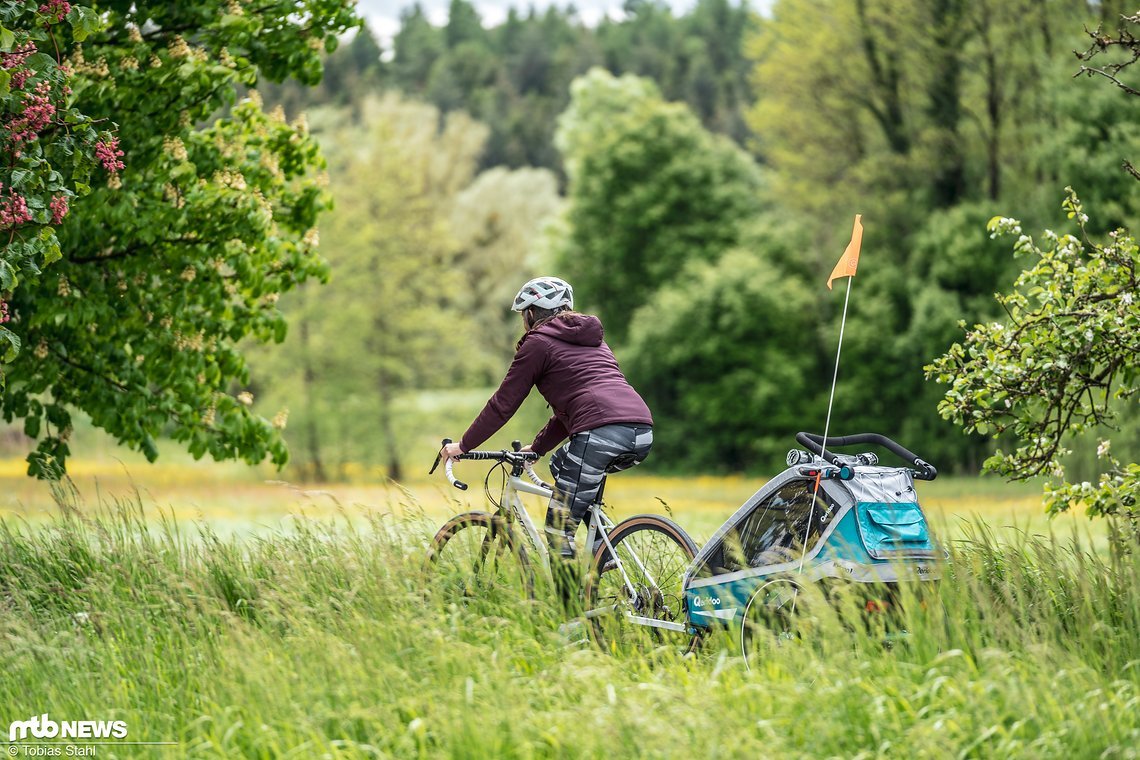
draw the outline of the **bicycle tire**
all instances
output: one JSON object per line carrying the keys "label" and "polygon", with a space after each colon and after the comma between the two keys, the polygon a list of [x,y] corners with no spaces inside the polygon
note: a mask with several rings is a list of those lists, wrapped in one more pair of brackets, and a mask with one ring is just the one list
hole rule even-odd
{"label": "bicycle tire", "polygon": [[459,514],[446,522],[433,537],[426,564],[428,572],[434,576],[432,592],[447,595],[453,591],[448,600],[514,601],[535,598],[534,571],[525,547],[508,521],[499,515],[481,511]]}
{"label": "bicycle tire", "polygon": [[[606,545],[602,543],[595,554],[584,589],[584,597],[592,635],[599,646],[612,652],[628,649],[663,646],[668,641],[677,641],[679,651],[690,652],[700,638],[695,634],[674,632],[626,621],[623,616],[627,612],[640,616],[688,625],[684,608],[683,585],[684,576],[697,552],[697,546],[684,530],[667,518],[650,513],[629,518],[617,525],[609,535],[610,542],[635,587],[636,594],[631,594]],[[633,561],[631,551],[644,563],[655,584],[651,584]],[[662,542],[663,551],[647,551],[649,541]],[[616,609],[611,613],[598,613],[612,604]]]}

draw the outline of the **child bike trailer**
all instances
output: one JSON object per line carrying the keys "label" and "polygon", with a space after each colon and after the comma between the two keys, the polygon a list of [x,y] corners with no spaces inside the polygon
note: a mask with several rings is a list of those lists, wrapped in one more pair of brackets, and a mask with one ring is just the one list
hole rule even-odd
{"label": "child bike trailer", "polygon": [[[758,490],[714,535],[696,556],[684,580],[686,616],[695,634],[723,624],[770,623],[794,610],[796,597],[810,586],[853,583],[877,597],[866,600],[866,611],[883,611],[898,600],[898,584],[930,582],[940,577],[940,562],[946,555],[933,541],[914,486],[914,480],[934,480],[937,469],[885,436],[869,433],[827,439],[825,453],[822,436],[800,432],[795,439],[810,451],[792,450],[788,456],[789,467]],[[907,467],[880,467],[873,452],[849,456],[831,453],[830,447],[878,445],[905,460]]]}

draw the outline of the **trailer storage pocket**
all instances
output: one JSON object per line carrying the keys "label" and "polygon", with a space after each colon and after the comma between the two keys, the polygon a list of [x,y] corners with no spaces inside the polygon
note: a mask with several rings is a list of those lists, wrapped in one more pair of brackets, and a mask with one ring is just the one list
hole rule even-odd
{"label": "trailer storage pocket", "polygon": [[868,553],[874,559],[885,559],[898,556],[933,555],[934,549],[925,518],[917,503],[901,503],[861,502],[856,505],[857,522],[861,538]]}

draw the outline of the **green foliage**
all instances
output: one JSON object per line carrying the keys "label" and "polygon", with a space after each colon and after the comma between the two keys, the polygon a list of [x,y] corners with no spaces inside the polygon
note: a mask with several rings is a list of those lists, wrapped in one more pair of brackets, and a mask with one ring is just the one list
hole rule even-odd
{"label": "green foliage", "polygon": [[[319,287],[305,286],[297,296],[282,302],[295,328],[282,346],[259,352],[253,375],[260,395],[289,410],[289,441],[300,460],[299,477],[321,480],[344,477],[353,468],[383,465],[390,477],[400,478],[405,456],[416,456],[406,440],[410,430],[399,422],[413,411],[410,391],[489,385],[500,377],[520,332],[519,318],[508,309],[512,296],[530,274],[530,256],[543,221],[559,207],[554,177],[545,170],[494,170],[475,177],[475,168],[488,130],[460,111],[443,116],[432,105],[391,96],[358,104],[359,123],[344,109],[314,111],[314,129],[328,158],[335,206],[322,225],[322,249],[329,259],[330,282]],[[436,441],[451,431],[437,430]]]}
{"label": "green foliage", "polygon": [[648,305],[638,311],[631,330],[626,367],[633,382],[652,408],[657,429],[654,458],[666,467],[707,471],[758,469],[769,471],[781,460],[796,432],[810,426],[808,412],[815,412],[823,386],[815,381],[819,375],[819,357],[816,349],[817,299],[802,280],[788,275],[771,262],[780,248],[792,248],[789,239],[772,238],[727,253],[715,262],[693,262],[676,282],[657,291]]}
{"label": "green foliage", "polygon": [[[982,434],[962,435],[935,411],[942,389],[924,380],[922,366],[956,340],[959,320],[986,323],[1001,313],[991,291],[1015,275],[1014,263],[983,230],[995,212],[1044,225],[1059,187],[1070,183],[1098,210],[1091,235],[1130,223],[1140,210],[1140,188],[1115,167],[1140,150],[1136,104],[1082,79],[1075,82],[1072,50],[1091,43],[1082,27],[1116,26],[1124,8],[1119,2],[994,2],[987,0],[778,0],[764,16],[724,0],[702,0],[681,16],[661,2],[628,2],[621,17],[586,28],[572,10],[510,11],[502,23],[484,28],[470,0],[454,0],[446,24],[433,24],[419,5],[405,10],[388,59],[380,61],[375,38],[362,33],[326,59],[327,83],[310,91],[288,83],[272,93],[292,111],[316,102],[346,104],[353,119],[364,118],[366,95],[386,87],[429,100],[443,112],[466,111],[488,128],[478,167],[531,165],[560,169],[570,208],[550,234],[556,258],[546,258],[544,244],[527,258],[515,254],[523,238],[536,245],[537,227],[521,220],[546,213],[506,197],[547,192],[515,175],[486,176],[459,192],[444,215],[454,241],[448,255],[465,273],[477,300],[466,317],[476,324],[463,351],[466,383],[492,383],[516,336],[511,317],[494,306],[514,283],[503,271],[534,272],[556,263],[578,286],[584,308],[600,313],[620,353],[636,361],[639,384],[663,388],[676,368],[633,345],[629,328],[639,308],[659,314],[658,300],[679,299],[687,266],[706,261],[711,269],[732,248],[755,250],[779,283],[823,281],[846,241],[853,212],[865,215],[864,259],[852,295],[834,416],[841,433],[866,428],[891,433],[947,469],[974,469],[992,446]],[[800,411],[799,427],[819,427],[839,323],[840,301],[821,291],[800,350],[814,359],[794,394],[815,404]],[[725,401],[714,390],[695,408],[711,417],[682,419],[668,394],[654,391],[653,406],[687,430],[690,447],[714,452]],[[1084,73],[1111,75],[1128,87],[1126,29],[1114,36],[1099,31],[1082,60]],[[777,235],[794,228],[795,247],[754,242],[748,228],[772,216],[788,221]],[[760,157],[763,180],[713,139],[702,128],[729,136]],[[755,443],[738,442],[757,463],[780,450],[782,433],[759,427]],[[569,83],[597,65],[614,75],[590,74],[572,96]],[[676,333],[681,342],[703,341],[704,335]],[[680,459],[724,462],[686,451]],[[311,291],[312,309],[323,310],[325,299]],[[765,384],[765,369],[753,368],[756,386]],[[663,452],[672,445],[664,428],[658,436]],[[361,411],[373,402],[355,393]]]}
{"label": "green foliage", "polygon": [[743,224],[759,211],[760,172],[748,156],[724,138],[709,134],[685,105],[665,103],[650,81],[630,76],[618,78],[596,68],[573,84],[571,105],[560,118],[557,141],[564,154],[569,178],[568,221],[572,229],[558,257],[562,273],[590,299],[584,303],[602,317],[609,335],[619,342],[627,335],[632,314],[661,287],[682,280],[685,264],[696,261],[713,261],[739,241]]}
{"label": "green foliage", "polygon": [[[1136,97],[1140,90],[1128,84],[1127,68],[1140,58],[1140,13],[1121,15],[1118,9],[1105,8],[1105,16],[1118,29],[1115,37],[1103,32],[1103,25],[1088,34],[1089,49],[1077,57],[1085,63],[1078,70],[1079,84],[1056,90],[1054,108],[1063,117],[1049,134],[1041,159],[1043,163],[1053,162],[1059,176],[1079,190],[1086,203],[1097,210],[1099,226],[1093,231],[1104,232],[1132,223],[1140,213],[1140,193],[1135,182],[1140,175],[1131,162],[1140,154],[1140,98],[1120,96],[1120,90]],[[1109,78],[1118,88],[1108,87],[1100,76]]]}
{"label": "green foliage", "polygon": [[463,45],[471,43],[480,45],[485,41],[487,34],[483,28],[478,14],[473,5],[465,0],[451,0],[448,16],[448,21],[444,29],[444,38],[446,46],[449,50],[453,50]]}
{"label": "green foliage", "polygon": [[[1070,184],[1106,203],[1104,223],[1116,226],[1140,210],[1140,187],[1111,166],[1136,150],[1135,107],[1073,82],[1072,51],[1095,10],[1085,3],[997,3],[968,0],[886,2],[882,0],[780,0],[747,44],[756,62],[757,103],[748,114],[775,196],[790,217],[815,220],[814,251],[841,251],[848,231],[831,221],[862,212],[866,226],[859,277],[854,283],[835,413],[845,427],[890,430],[943,467],[973,467],[984,455],[981,437],[961,438],[933,413],[940,392],[923,381],[922,366],[954,341],[958,320],[985,321],[997,315],[991,296],[996,284],[1014,276],[1009,260],[985,236],[983,223],[997,211],[1034,221],[1048,219],[1052,188]],[[829,334],[838,333],[838,310],[830,311]],[[825,273],[835,259],[816,264]]]}
{"label": "green foliage", "polygon": [[1081,237],[1046,230],[1040,243],[1022,233],[1019,221],[996,216],[988,225],[993,234],[1018,235],[1014,251],[1036,259],[1018,278],[1013,292],[997,296],[1008,320],[975,325],[962,345],[958,343],[927,368],[928,375],[949,386],[938,410],[969,431],[996,436],[1008,432],[1018,441],[1013,452],[998,451],[986,464],[986,469],[1018,480],[1046,473],[1057,480],[1046,492],[1049,511],[1061,511],[1082,503],[1094,515],[1124,514],[1137,521],[1137,497],[1140,492],[1140,464],[1123,464],[1112,455],[1109,441],[1102,441],[1097,451],[1108,466],[1097,483],[1066,483],[1062,464],[1067,436],[1113,420],[1112,401],[1136,403],[1140,350],[1140,247],[1125,229],[1115,230],[1103,244],[1089,238],[1085,229],[1089,219],[1072,189],[1063,206],[1080,227]]}
{"label": "green foliage", "polygon": [[[388,87],[427,100],[445,112],[463,109],[492,130],[480,160],[480,168],[535,166],[560,171],[562,158],[553,146],[555,119],[568,103],[570,81],[598,64],[617,74],[629,73],[654,78],[668,99],[687,102],[708,128],[744,143],[751,135],[742,113],[752,99],[747,79],[750,63],[744,58],[742,40],[753,14],[746,5],[723,0],[699,0],[687,15],[676,17],[661,3],[630,3],[622,20],[603,19],[594,27],[586,27],[572,7],[550,6],[543,11],[510,9],[503,23],[484,28],[474,6],[464,0],[451,2],[447,22],[435,27],[420,4],[411,4],[401,12],[401,24],[391,43],[391,57],[375,70],[376,55],[365,63],[345,47],[326,60],[326,83],[312,90],[289,83],[266,94],[267,102],[281,102],[291,111],[324,104],[348,104]],[[358,36],[373,39],[364,29]]]}
{"label": "green foliage", "polygon": [[781,0],[747,45],[756,63],[757,102],[748,117],[759,138],[761,154],[775,169],[775,188],[792,209],[828,214],[856,203],[869,220],[878,219],[905,237],[930,210],[984,198],[995,201],[1031,194],[1047,172],[1054,177],[1058,167],[1036,162],[1039,144],[1058,125],[1051,92],[1070,86],[1068,75],[1056,65],[1077,41],[1090,13],[1084,3],[993,3],[980,0],[956,0],[888,2],[884,0]]}
{"label": "green foliage", "polygon": [[294,410],[294,428],[300,431],[310,476],[326,480],[321,440],[368,440],[367,431],[379,425],[394,476],[399,476],[399,448],[390,431],[391,404],[398,390],[430,384],[441,385],[463,373],[458,349],[469,339],[464,322],[451,329],[445,305],[463,287],[460,273],[452,268],[452,249],[442,205],[451,192],[469,180],[482,139],[454,117],[442,134],[437,134],[438,112],[429,106],[404,104],[393,98],[365,105],[367,128],[344,119],[343,113],[319,114],[318,119],[333,125],[322,137],[332,162],[330,172],[336,208],[323,227],[324,248],[330,252],[331,283],[319,289],[307,287],[294,306],[298,329],[293,339],[277,352],[274,369],[265,364],[259,374],[268,386],[281,386],[288,374],[300,375],[300,392],[291,399],[278,392],[274,400]]}
{"label": "green foliage", "polygon": [[[597,312],[662,418],[691,444],[677,450],[663,427],[659,445],[675,462],[765,463],[786,444],[786,429],[819,426],[838,326],[839,300],[818,289],[845,243],[852,213],[865,214],[864,259],[854,288],[835,409],[840,428],[881,430],[922,451],[943,468],[970,467],[984,456],[984,436],[961,437],[933,412],[940,392],[920,368],[956,338],[958,320],[986,323],[999,314],[990,292],[1014,272],[982,228],[995,212],[1043,224],[1056,187],[1071,183],[1098,211],[1091,235],[1131,223],[1140,210],[1140,188],[1115,167],[1140,149],[1136,103],[1071,78],[1083,24],[1117,20],[1120,3],[953,0],[779,0],[765,18],[726,0],[700,0],[683,16],[659,2],[628,2],[621,18],[586,27],[572,9],[510,11],[502,24],[484,28],[472,1],[454,0],[447,23],[435,26],[419,5],[406,9],[389,52],[364,28],[335,51],[338,36],[355,23],[344,0],[131,4],[115,1],[74,7],[64,20],[38,13],[39,2],[8,3],[0,12],[3,53],[29,36],[43,52],[27,62],[72,89],[68,127],[42,132],[33,148],[0,173],[0,183],[25,188],[33,217],[5,247],[0,294],[14,320],[0,327],[0,355],[16,357],[2,413],[42,439],[31,470],[54,473],[67,453],[70,412],[80,408],[125,443],[155,456],[162,436],[178,437],[198,456],[285,459],[283,440],[255,410],[292,408],[291,441],[304,443],[306,473],[316,459],[396,463],[392,431],[410,388],[490,384],[500,373],[519,329],[502,304],[521,280],[557,265],[579,288],[584,309]],[[734,344],[731,367],[706,354],[706,332],[684,329],[663,304],[702,320],[727,288],[729,251],[735,262],[798,306],[787,311],[732,307],[751,353]],[[281,338],[285,327],[275,297],[326,272],[313,246],[316,217],[334,194],[346,212],[323,229],[334,280],[328,292],[310,286],[285,308],[304,332],[251,378],[237,342]],[[234,95],[255,86],[293,114],[316,103],[337,105],[338,129],[321,128],[337,156],[332,195],[313,174],[321,165],[311,137]],[[763,394],[773,377],[797,403],[749,413],[756,440],[748,441],[728,413],[742,386]],[[377,116],[374,95],[386,89],[429,100],[440,113],[437,136],[424,118]],[[1130,80],[1117,65],[1124,34],[1098,34],[1082,71]],[[1,68],[3,119],[22,118],[30,86]],[[116,123],[127,167],[108,175],[93,149],[110,145]],[[557,181],[570,199],[558,227],[543,230],[557,203]],[[71,199],[63,225],[51,224],[51,199]],[[741,150],[709,131],[729,136],[760,157],[763,174]],[[466,296],[433,299],[433,280]],[[490,167],[548,167],[551,172],[477,171]],[[798,307],[804,282],[817,299],[806,312]],[[699,363],[734,376],[722,386]],[[74,72],[59,68],[54,41]],[[795,241],[756,238],[760,230]]]}
{"label": "green foliage", "polygon": [[397,82],[405,89],[413,92],[421,90],[426,87],[432,66],[442,53],[444,48],[442,31],[433,26],[419,4],[415,4],[401,12],[401,28],[394,38],[394,58],[392,70]]}
{"label": "green foliage", "polygon": [[336,0],[274,0],[254,6],[237,1],[220,9],[216,3],[112,3],[94,6],[103,27],[84,26],[82,45],[62,41],[75,74],[74,98],[93,119],[115,119],[127,167],[76,205],[58,231],[63,257],[44,275],[21,285],[12,298],[13,324],[27,348],[11,366],[9,391],[0,402],[5,420],[24,419],[26,430],[42,439],[28,461],[31,475],[59,476],[69,452],[70,409],[81,409],[120,442],[156,458],[158,438],[164,434],[184,443],[194,455],[284,463],[288,454],[275,428],[249,409],[246,367],[236,344],[247,335],[260,340],[282,340],[286,325],[275,305],[278,295],[310,277],[323,275],[324,265],[305,236],[328,201],[315,172],[323,164],[303,125],[264,115],[256,98],[241,103],[228,118],[197,128],[234,99],[235,86],[291,75],[310,83],[320,77],[320,51],[356,21],[347,3]]}
{"label": "green foliage", "polygon": [[293,79],[287,79],[281,82],[259,80],[257,88],[267,105],[280,105],[289,114],[301,114],[309,106],[316,103],[343,107],[355,104],[368,93],[377,91],[384,86],[386,74],[381,58],[382,48],[366,25],[361,25],[347,42],[342,41],[323,61],[323,73],[319,82],[310,86]]}
{"label": "green foliage", "polygon": [[476,334],[474,351],[470,347],[465,355],[469,376],[482,374],[487,385],[497,384],[514,353],[520,330],[519,315],[508,308],[522,283],[546,270],[549,258],[545,236],[563,206],[554,172],[538,168],[508,169],[497,167],[481,173],[454,198],[450,216],[450,226],[458,247],[455,264],[462,272],[467,303],[463,311]]}
{"label": "green foliage", "polygon": [[3,326],[12,319],[12,293],[23,279],[33,279],[62,256],[57,229],[78,197],[87,194],[97,168],[114,176],[118,170],[117,139],[112,136],[113,124],[99,124],[79,109],[72,89],[77,83],[74,73],[60,58],[60,46],[66,48],[70,40],[80,41],[100,29],[102,22],[89,7],[29,1],[5,3],[0,10],[0,119],[3,123],[0,151],[4,157],[0,175],[0,233],[6,238],[0,251],[0,392],[4,389],[6,374],[4,364],[15,359],[24,341],[20,333]]}

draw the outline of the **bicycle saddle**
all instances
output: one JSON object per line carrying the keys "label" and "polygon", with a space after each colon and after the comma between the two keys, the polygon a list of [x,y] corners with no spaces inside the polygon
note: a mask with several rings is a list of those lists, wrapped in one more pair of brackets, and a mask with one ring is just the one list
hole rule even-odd
{"label": "bicycle saddle", "polygon": [[636,455],[627,452],[616,457],[606,466],[605,471],[608,473],[612,473],[633,467],[638,463],[638,459]]}

